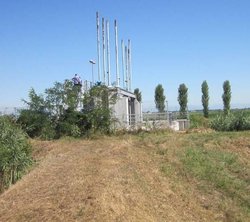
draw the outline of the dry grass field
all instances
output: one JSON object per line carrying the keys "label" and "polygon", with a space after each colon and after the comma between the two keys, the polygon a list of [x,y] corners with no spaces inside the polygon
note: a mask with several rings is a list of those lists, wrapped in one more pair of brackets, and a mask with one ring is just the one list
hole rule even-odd
{"label": "dry grass field", "polygon": [[0,196],[0,221],[103,221],[220,221],[250,221],[250,132],[238,133],[230,133],[202,132],[195,132],[179,133],[167,132],[147,133],[143,132],[136,135],[122,135],[89,140],[62,139],[50,142],[33,140],[32,144],[34,148],[34,157],[37,161],[29,173]]}

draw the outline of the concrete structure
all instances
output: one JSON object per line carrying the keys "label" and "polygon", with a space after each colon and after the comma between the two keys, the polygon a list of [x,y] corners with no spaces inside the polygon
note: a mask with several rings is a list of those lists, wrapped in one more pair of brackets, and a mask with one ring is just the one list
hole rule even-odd
{"label": "concrete structure", "polygon": [[110,88],[111,91],[117,95],[117,99],[115,103],[110,105],[111,110],[112,109],[113,113],[113,117],[115,120],[115,124],[116,128],[124,128],[129,129],[129,128],[137,126],[141,121],[142,123],[142,108],[141,103],[137,101],[135,94],[132,93],[128,91],[118,87],[113,87],[115,88]]}

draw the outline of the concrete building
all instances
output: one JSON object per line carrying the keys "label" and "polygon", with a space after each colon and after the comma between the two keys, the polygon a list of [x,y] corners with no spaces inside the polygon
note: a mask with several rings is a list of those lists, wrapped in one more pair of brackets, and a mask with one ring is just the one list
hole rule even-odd
{"label": "concrete building", "polygon": [[113,113],[113,117],[115,120],[115,124],[116,128],[124,128],[128,129],[134,127],[138,125],[142,122],[142,108],[141,103],[137,101],[135,94],[124,89],[117,87],[113,87],[115,88],[110,88],[111,92],[116,94],[117,98],[115,103],[110,105],[110,109],[111,108]]}

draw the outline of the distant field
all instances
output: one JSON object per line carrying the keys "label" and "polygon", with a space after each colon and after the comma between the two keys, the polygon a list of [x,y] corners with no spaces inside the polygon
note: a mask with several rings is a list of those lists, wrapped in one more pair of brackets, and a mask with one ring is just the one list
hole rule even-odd
{"label": "distant field", "polygon": [[161,132],[150,133],[142,132],[136,135],[128,135],[128,134],[89,140],[63,139],[52,142],[32,140],[34,149],[33,154],[38,163],[32,171],[0,196],[0,221],[198,221],[250,221],[250,132],[217,133],[208,129],[196,130],[185,133]]}

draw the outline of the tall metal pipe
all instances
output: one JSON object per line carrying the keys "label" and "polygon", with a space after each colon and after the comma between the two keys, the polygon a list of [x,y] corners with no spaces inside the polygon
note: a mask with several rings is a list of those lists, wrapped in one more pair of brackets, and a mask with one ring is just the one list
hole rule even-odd
{"label": "tall metal pipe", "polygon": [[128,83],[129,79],[128,74],[128,49],[126,45],[125,47],[125,70],[126,82],[125,80],[126,84],[126,90],[128,90]]}
{"label": "tall metal pipe", "polygon": [[129,91],[131,91],[131,87],[132,83],[131,84],[132,78],[132,74],[131,59],[131,42],[132,41],[128,40],[128,87]]}
{"label": "tall metal pipe", "polygon": [[99,15],[97,11],[96,13],[96,17],[97,33],[97,55],[98,71],[98,81],[101,81],[100,72],[100,68],[101,70],[100,65],[100,38],[99,23]]}
{"label": "tall metal pipe", "polygon": [[116,60],[116,86],[118,87],[120,86],[120,82],[119,67],[118,52],[118,33],[117,22],[115,19],[114,23],[115,29],[115,44]]}
{"label": "tall metal pipe", "polygon": [[103,51],[103,81],[105,85],[106,83],[106,64],[105,49],[105,20],[106,19],[102,18],[102,35]]}
{"label": "tall metal pipe", "polygon": [[123,88],[125,88],[126,79],[125,74],[125,57],[124,52],[125,54],[124,43],[122,39],[121,41],[122,55],[122,67],[123,81]]}
{"label": "tall metal pipe", "polygon": [[109,22],[110,21],[106,20],[106,32],[107,48],[107,79],[108,79],[107,83],[109,87],[111,85],[110,78],[111,75],[110,70],[110,51],[109,36]]}

